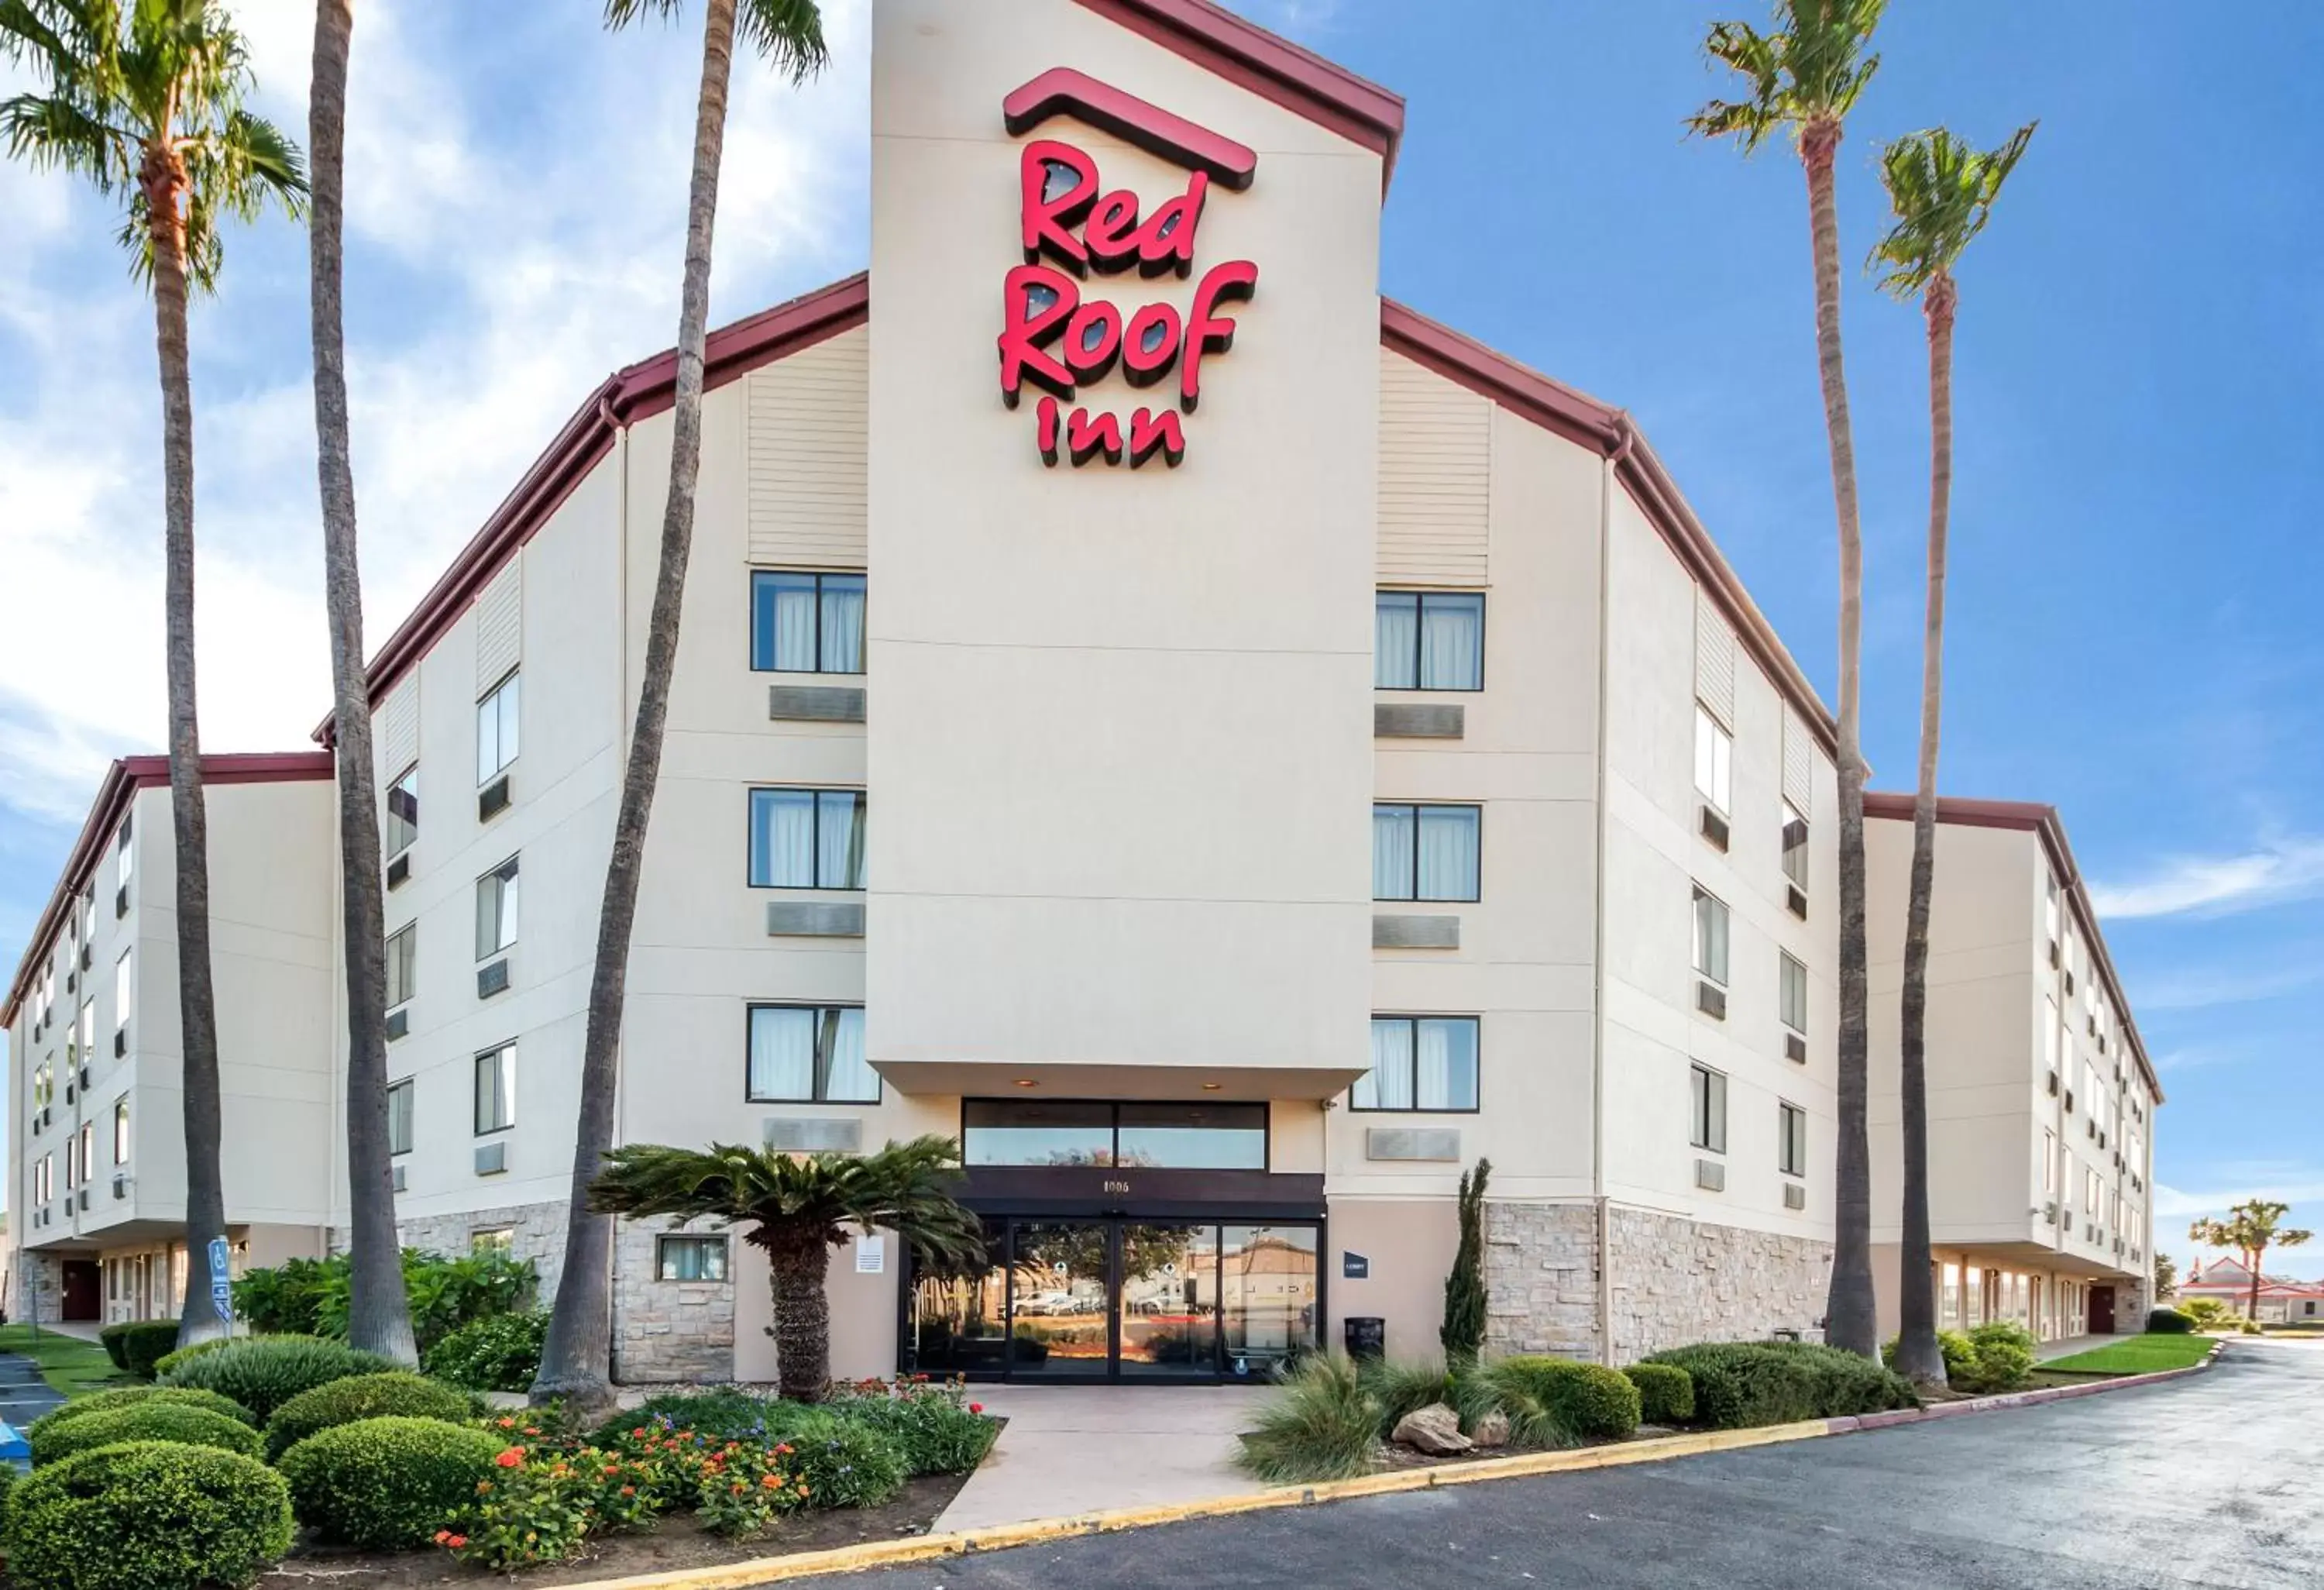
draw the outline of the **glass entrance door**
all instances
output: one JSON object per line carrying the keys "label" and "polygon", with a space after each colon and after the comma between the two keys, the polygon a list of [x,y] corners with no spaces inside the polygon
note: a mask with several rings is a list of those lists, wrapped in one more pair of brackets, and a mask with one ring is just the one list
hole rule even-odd
{"label": "glass entrance door", "polygon": [[1218,1227],[1175,1225],[1123,1221],[1116,1225],[1120,1280],[1115,1294],[1117,1369],[1121,1378],[1214,1377],[1218,1372]]}
{"label": "glass entrance door", "polygon": [[1014,1378],[1064,1378],[1109,1374],[1111,1366],[1111,1221],[1018,1221],[1012,1226],[1010,1373]]}

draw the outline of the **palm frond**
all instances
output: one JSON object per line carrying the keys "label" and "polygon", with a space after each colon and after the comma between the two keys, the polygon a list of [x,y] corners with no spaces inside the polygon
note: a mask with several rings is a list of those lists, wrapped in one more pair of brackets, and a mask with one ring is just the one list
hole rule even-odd
{"label": "palm frond", "polygon": [[107,123],[90,107],[66,95],[25,93],[0,102],[0,138],[9,154],[37,168],[51,167],[87,178],[103,193],[116,193],[134,177],[134,138]]}
{"label": "palm frond", "polygon": [[1765,33],[1741,22],[1714,22],[1706,34],[1703,50],[1710,61],[1728,68],[1745,81],[1748,96],[1737,100],[1713,100],[1686,121],[1690,132],[1708,137],[1733,136],[1747,155],[1775,130],[1789,126],[1795,134],[1810,125],[1844,120],[1877,69],[1878,59],[1865,52],[1887,0],[1775,0],[1774,27]]}
{"label": "palm frond", "polygon": [[1952,271],[1969,244],[1984,227],[2004,183],[2027,147],[2038,124],[2030,122],[1992,152],[1980,152],[1944,128],[1927,129],[1890,142],[1881,152],[1881,171],[1895,218],[1889,231],[1873,246],[1867,267],[1881,272],[1878,285],[1899,298],[1912,298]]}
{"label": "palm frond", "polygon": [[795,87],[819,72],[829,60],[817,0],[741,0],[737,22],[739,37]]}

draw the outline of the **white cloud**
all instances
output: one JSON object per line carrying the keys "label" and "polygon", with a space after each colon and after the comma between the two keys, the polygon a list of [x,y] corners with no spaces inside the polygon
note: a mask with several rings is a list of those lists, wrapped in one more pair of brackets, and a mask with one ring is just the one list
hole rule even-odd
{"label": "white cloud", "polygon": [[2324,980],[2324,961],[2311,960],[2286,965],[2183,968],[2150,978],[2140,988],[2137,1003],[2142,1011],[2182,1010],[2254,1003],[2282,997],[2309,988]]}
{"label": "white cloud", "polygon": [[2224,856],[2181,856],[2167,858],[2141,879],[2091,887],[2092,901],[2102,918],[2119,919],[2175,915],[2219,916],[2324,893],[2324,838],[2291,837],[2245,853]]}

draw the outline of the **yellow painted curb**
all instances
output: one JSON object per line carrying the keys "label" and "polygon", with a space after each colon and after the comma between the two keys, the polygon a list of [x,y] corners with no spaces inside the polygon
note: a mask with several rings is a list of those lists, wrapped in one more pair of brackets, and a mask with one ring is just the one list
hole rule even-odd
{"label": "yellow painted curb", "polygon": [[1647,1463],[1706,1453],[1803,1440],[1833,1433],[1826,1420],[1819,1419],[1774,1427],[1701,1432],[1593,1447],[1524,1454],[1441,1466],[1398,1471],[1308,1485],[1285,1486],[1177,1503],[1100,1511],[687,1569],[549,1586],[545,1590],[729,1590],[919,1562],[1091,1534],[1491,1480]]}

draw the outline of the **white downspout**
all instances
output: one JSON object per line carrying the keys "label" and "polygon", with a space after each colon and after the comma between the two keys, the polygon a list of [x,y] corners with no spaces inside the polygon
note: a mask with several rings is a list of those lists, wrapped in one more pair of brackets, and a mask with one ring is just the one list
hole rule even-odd
{"label": "white downspout", "polygon": [[1608,753],[1611,506],[1618,467],[1629,456],[1637,436],[1626,415],[1619,420],[1620,442],[1604,459],[1601,473],[1597,614],[1597,660],[1594,781],[1596,849],[1593,868],[1593,920],[1591,1059],[1591,1181],[1597,1259],[1595,1297],[1600,1362],[1613,1364],[1610,1225],[1605,1164],[1605,998]]}

